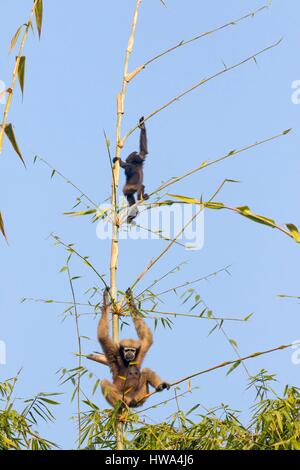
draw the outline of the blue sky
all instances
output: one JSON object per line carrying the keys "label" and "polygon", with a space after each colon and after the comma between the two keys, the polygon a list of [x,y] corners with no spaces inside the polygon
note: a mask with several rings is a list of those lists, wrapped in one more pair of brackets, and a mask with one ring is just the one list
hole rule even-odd
{"label": "blue sky", "polygon": [[[58,272],[67,258],[63,249],[55,247],[48,234],[55,232],[94,262],[100,272],[108,274],[110,243],[97,239],[94,227],[87,218],[68,218],[62,213],[71,209],[78,194],[72,188],[41,164],[32,165],[34,154],[43,157],[99,203],[109,195],[111,181],[103,134],[103,128],[113,141],[115,130],[115,98],[120,86],[125,50],[135,1],[86,1],[45,2],[43,34],[40,41],[31,35],[26,45],[27,64],[24,101],[17,90],[9,115],[27,164],[25,171],[7,142],[1,157],[0,200],[10,244],[1,243],[0,339],[7,344],[7,366],[0,366],[1,380],[14,374],[23,367],[17,395],[27,397],[41,391],[69,391],[59,385],[56,371],[61,367],[73,367],[77,364],[72,354],[77,349],[74,320],[61,321],[62,306],[19,302],[24,297],[71,300],[66,274]],[[299,201],[299,125],[300,107],[291,103],[292,81],[300,79],[299,44],[299,2],[274,0],[270,9],[249,20],[180,49],[151,65],[128,86],[123,132],[131,128],[140,115],[147,114],[201,79],[222,69],[224,62],[230,66],[284,37],[279,46],[259,58],[205,85],[153,118],[148,124],[150,154],[146,165],[146,187],[154,190],[160,181],[183,173],[204,161],[290,128],[295,129],[288,136],[212,167],[174,186],[172,192],[193,197],[210,195],[225,178],[240,180],[240,184],[226,185],[218,199],[231,206],[248,205],[256,212],[275,219],[280,223],[292,222],[300,226]],[[299,295],[299,246],[283,234],[224,211],[212,211],[205,215],[205,241],[203,250],[192,252],[176,247],[142,280],[139,290],[182,261],[189,261],[179,274],[164,281],[163,288],[208,274],[230,264],[232,276],[221,274],[213,280],[199,284],[198,291],[217,316],[242,316],[255,312],[249,323],[225,323],[227,335],[236,340],[243,354],[299,340],[299,304],[276,298],[278,292]],[[130,70],[169,46],[237,18],[263,5],[261,1],[169,0],[165,9],[158,0],[143,0]],[[170,381],[234,357],[234,353],[220,332],[207,336],[213,324],[205,320],[177,318],[172,331],[160,328],[155,334],[155,344],[145,363]],[[247,380],[242,367],[226,378],[224,369],[193,381],[200,389],[180,403],[185,411],[198,402],[209,408],[223,402],[237,409],[247,409],[253,398],[253,392],[245,391]],[[146,265],[166,244],[162,241],[128,240],[120,243],[119,289],[125,289]],[[18,26],[27,20],[32,1],[26,0],[15,6],[9,0],[1,0],[0,80],[10,83],[14,56],[7,53],[10,40]],[[299,386],[299,366],[292,363],[290,350],[258,359],[248,364],[251,373],[256,373],[263,367],[278,375],[278,391],[287,383]],[[41,430],[65,448],[73,447],[75,430],[69,418],[75,410],[67,394],[57,412],[57,424],[41,426]],[[77,299],[83,301],[85,289],[98,283],[94,275],[76,260],[73,267],[74,275],[84,276],[77,283]],[[86,317],[81,321],[82,335],[92,339],[84,342],[85,353],[96,349],[96,318]],[[175,297],[168,297],[164,310],[188,313]],[[175,409],[172,401],[170,406],[153,411],[150,419],[161,420]],[[88,362],[88,367],[100,378],[108,378],[108,369]],[[137,144],[137,133],[129,139],[124,153],[134,150]],[[94,400],[100,406],[106,405],[99,391]]]}

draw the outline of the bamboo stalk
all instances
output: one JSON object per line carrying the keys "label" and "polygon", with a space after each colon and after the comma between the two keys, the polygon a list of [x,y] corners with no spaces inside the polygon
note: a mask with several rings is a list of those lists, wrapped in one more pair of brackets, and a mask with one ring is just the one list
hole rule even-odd
{"label": "bamboo stalk", "polygon": [[[117,215],[117,197],[118,191],[120,166],[118,160],[113,168],[112,183],[112,209],[113,213],[112,230],[111,256],[110,261],[110,290],[113,301],[116,302],[117,298],[117,271],[118,267],[119,237],[119,223]],[[137,0],[136,3],[131,29],[125,56],[124,69],[123,73],[122,88],[121,92],[117,95],[117,115],[116,138],[116,150],[115,154],[116,158],[120,158],[121,150],[123,146],[121,140],[121,130],[122,118],[124,114],[124,105],[127,87],[126,77],[128,74],[129,59],[133,49],[139,9],[142,0]],[[117,450],[124,450],[124,445],[123,426],[121,422],[117,422],[116,438],[117,442]],[[117,313],[113,312],[113,341],[118,344],[119,336],[119,318]]]}
{"label": "bamboo stalk", "polygon": [[196,213],[184,226],[178,233],[176,236],[159,255],[153,260],[151,260],[147,267],[144,270],[137,278],[131,286],[132,290],[137,284],[152,267],[161,259],[164,255],[175,243],[178,238],[183,234],[185,230],[198,216],[203,210],[202,206]]}
{"label": "bamboo stalk", "polygon": [[19,65],[20,63],[20,59],[23,54],[25,44],[28,34],[30,28],[32,24],[33,14],[34,16],[36,6],[39,0],[35,0],[32,8],[28,22],[26,25],[22,40],[20,46],[18,54],[16,58],[11,85],[8,89],[8,94],[4,110],[2,123],[0,130],[0,154],[2,153],[4,136],[5,130],[7,123],[8,113],[11,105],[12,97],[16,82],[18,74]]}

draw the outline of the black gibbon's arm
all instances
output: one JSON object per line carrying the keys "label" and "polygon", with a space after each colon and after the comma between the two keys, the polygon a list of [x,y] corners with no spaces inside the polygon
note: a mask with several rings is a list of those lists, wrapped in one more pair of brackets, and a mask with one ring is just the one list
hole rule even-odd
{"label": "black gibbon's arm", "polygon": [[139,122],[139,126],[141,130],[140,135],[140,155],[144,161],[144,157],[148,154],[148,149],[147,134],[145,125],[144,121],[144,117],[141,117]]}
{"label": "black gibbon's arm", "polygon": [[121,168],[126,169],[128,165],[126,165],[128,164],[121,159],[119,158],[114,158],[113,161],[114,164],[117,161],[119,161],[119,164]]}

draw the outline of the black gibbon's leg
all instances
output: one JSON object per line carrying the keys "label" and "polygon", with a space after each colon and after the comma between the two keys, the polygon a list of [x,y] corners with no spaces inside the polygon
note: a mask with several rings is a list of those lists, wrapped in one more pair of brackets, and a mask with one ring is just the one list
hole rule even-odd
{"label": "black gibbon's leg", "polygon": [[134,194],[127,194],[126,196],[129,206],[133,206],[136,202]]}
{"label": "black gibbon's leg", "polygon": [[126,185],[123,191],[126,197],[128,202],[129,208],[127,220],[128,225],[129,224],[135,219],[138,214],[138,212],[137,208],[135,209],[130,209],[132,206],[136,204],[136,201],[134,193],[136,191],[132,191],[132,189],[130,189],[127,193],[126,187]]}
{"label": "black gibbon's leg", "polygon": [[145,193],[145,186],[143,185],[142,184],[137,194],[137,197],[139,201],[142,200],[147,200],[149,199],[149,195]]}

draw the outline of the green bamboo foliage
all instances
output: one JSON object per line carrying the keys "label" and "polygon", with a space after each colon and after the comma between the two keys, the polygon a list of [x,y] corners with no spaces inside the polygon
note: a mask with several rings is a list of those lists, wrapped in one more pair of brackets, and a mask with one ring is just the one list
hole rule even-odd
{"label": "green bamboo foliage", "polygon": [[51,408],[61,404],[55,399],[60,393],[38,393],[34,398],[22,399],[18,398],[15,394],[15,388],[19,379],[20,371],[16,376],[3,382],[0,382],[0,450],[48,450],[58,448],[54,442],[50,441],[39,435],[36,429],[40,421],[53,423],[55,418]]}
{"label": "green bamboo foliage", "polygon": [[[234,212],[254,222],[265,225],[269,227],[274,228],[282,232],[292,238],[295,242],[300,243],[300,234],[297,227],[293,224],[286,224],[287,230],[283,227],[278,225],[273,219],[253,213],[248,206],[230,207],[221,202],[204,202],[196,198],[192,198],[185,196],[181,195],[169,194],[169,196],[180,201],[185,204],[199,205],[206,209],[219,210],[226,209]],[[165,201],[166,204],[172,204],[172,201]]]}
{"label": "green bamboo foliage", "polygon": [[0,213],[0,230],[5,239],[7,240],[7,236],[5,230],[3,219],[1,212]]}
{"label": "green bamboo foliage", "polygon": [[13,148],[22,162],[25,167],[26,167],[26,165],[17,142],[14,132],[12,124],[7,124],[5,127],[5,133],[9,140]]}
{"label": "green bamboo foliage", "polygon": [[[0,154],[2,153],[4,137],[5,135],[23,164],[25,167],[25,162],[23,157],[15,135],[12,123],[8,123],[8,116],[17,79],[20,85],[22,96],[22,98],[24,94],[25,74],[26,58],[23,54],[24,47],[28,36],[29,30],[33,28],[33,17],[35,16],[37,30],[40,38],[42,29],[43,15],[43,0],[34,0],[31,12],[27,23],[20,25],[12,38],[10,43],[9,52],[12,52],[16,46],[21,36],[22,31],[24,31],[20,44],[18,54],[16,57],[12,77],[12,81],[10,87],[5,90],[7,97],[3,115],[2,122],[0,125]],[[0,231],[6,238],[2,219],[1,217]]]}

